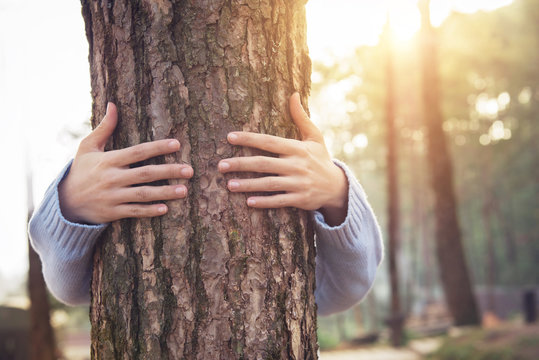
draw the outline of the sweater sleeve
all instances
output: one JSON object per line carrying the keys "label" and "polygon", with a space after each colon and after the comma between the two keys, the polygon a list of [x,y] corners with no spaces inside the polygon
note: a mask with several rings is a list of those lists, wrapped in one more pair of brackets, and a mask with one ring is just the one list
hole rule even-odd
{"label": "sweater sleeve", "polygon": [[347,177],[349,185],[348,211],[344,222],[337,227],[330,227],[324,220],[323,215],[319,212],[314,212],[317,250],[316,263],[316,276],[317,286],[315,292],[315,296],[318,307],[318,314],[323,316],[348,309],[362,299],[372,286],[377,268],[383,257],[383,244],[380,229],[375,216],[368,202],[367,197],[362,187],[346,165],[338,161],[334,162],[343,169]]}
{"label": "sweater sleeve", "polygon": [[64,218],[60,209],[58,190],[58,186],[62,179],[68,174],[71,165],[70,161],[47,190],[41,203],[34,213],[29,223],[29,232],[31,244],[41,258],[44,278],[49,289],[56,298],[69,305],[88,304],[90,299],[90,285],[92,273],[92,256],[95,243],[107,224],[91,225],[80,224],[71,222]]}
{"label": "sweater sleeve", "polygon": [[[348,213],[344,222],[335,228],[326,224],[321,213],[315,211],[315,225],[317,246],[316,269],[317,287],[315,293],[319,315],[326,315],[347,309],[359,301],[367,292],[372,285],[377,267],[382,258],[383,248],[379,227],[361,186],[345,165],[335,161],[345,171],[349,185]],[[70,305],[87,304],[90,299],[90,285],[92,269],[92,256],[95,243],[107,224],[91,225],[73,223],[64,218],[60,209],[58,191],[58,185],[68,173],[71,165],[70,161],[47,190],[42,202],[33,215],[29,225],[29,232],[31,244],[41,258],[45,281],[52,294],[61,301]]]}

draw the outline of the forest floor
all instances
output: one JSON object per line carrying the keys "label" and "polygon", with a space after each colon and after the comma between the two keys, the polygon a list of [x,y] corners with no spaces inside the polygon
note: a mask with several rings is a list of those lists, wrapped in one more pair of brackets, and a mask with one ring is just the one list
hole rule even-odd
{"label": "forest floor", "polygon": [[321,352],[319,360],[411,360],[430,359],[434,360],[457,359],[511,359],[534,360],[539,359],[539,325],[526,325],[503,324],[494,328],[486,329],[477,328],[463,329],[458,329],[448,336],[444,336],[411,340],[406,346],[399,349],[380,344],[353,348],[342,347],[334,350]]}
{"label": "forest floor", "polygon": [[351,348],[328,351],[324,351],[320,353],[319,360],[416,360],[423,359],[429,354],[434,352],[442,345],[443,337],[436,337],[434,338],[428,338],[413,340],[406,346],[398,349],[385,345],[376,345],[368,346],[352,349]]}
{"label": "forest floor", "polygon": [[[381,343],[370,345],[356,346],[341,344],[337,349],[320,352],[319,360],[419,360],[424,359],[435,360],[458,359],[498,359],[502,360],[511,359],[534,360],[539,359],[539,324],[529,325],[510,323],[500,323],[491,328],[451,328],[449,335],[411,339],[404,347],[397,349]],[[90,336],[89,331],[69,331],[61,337],[60,346],[64,353],[65,359],[74,360],[86,360],[90,358]]]}

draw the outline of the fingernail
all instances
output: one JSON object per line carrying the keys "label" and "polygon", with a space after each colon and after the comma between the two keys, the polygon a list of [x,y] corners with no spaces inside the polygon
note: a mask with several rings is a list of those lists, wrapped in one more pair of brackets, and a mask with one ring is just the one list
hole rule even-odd
{"label": "fingernail", "polygon": [[179,145],[179,141],[175,140],[171,140],[168,144],[170,148],[174,148],[173,149],[178,147]]}
{"label": "fingernail", "polygon": [[248,206],[252,206],[256,205],[256,201],[253,199],[249,198],[247,201]]}
{"label": "fingernail", "polygon": [[228,185],[228,186],[230,190],[234,190],[238,188],[239,188],[239,182],[235,181],[230,181]]}
{"label": "fingernail", "polygon": [[225,171],[229,169],[230,168],[230,164],[226,162],[225,163],[224,161],[219,163],[219,168],[221,171]]}
{"label": "fingernail", "polygon": [[180,169],[180,174],[183,176],[188,177],[192,176],[192,169],[188,167],[187,167]]}
{"label": "fingernail", "polygon": [[167,209],[166,206],[161,206],[159,207],[158,208],[158,212],[161,213],[165,213]]}
{"label": "fingernail", "polygon": [[176,194],[184,196],[186,193],[186,188],[182,186],[175,188],[175,190]]}
{"label": "fingernail", "polygon": [[229,141],[233,141],[237,140],[238,136],[234,133],[229,133],[228,135],[228,139]]}
{"label": "fingernail", "polygon": [[107,104],[106,111],[106,115],[109,113],[110,105],[112,103],[108,102]]}

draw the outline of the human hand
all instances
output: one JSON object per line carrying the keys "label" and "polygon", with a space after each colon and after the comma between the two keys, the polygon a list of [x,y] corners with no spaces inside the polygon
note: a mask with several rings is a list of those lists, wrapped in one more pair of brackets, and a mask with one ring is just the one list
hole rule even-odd
{"label": "human hand", "polygon": [[193,175],[193,170],[189,165],[172,164],[148,165],[129,169],[129,165],[154,157],[179,151],[180,143],[176,140],[160,140],[140,144],[120,150],[103,151],[117,124],[117,110],[115,104],[109,103],[106,114],[100,124],[85,138],[81,142],[68,174],[59,185],[60,210],[66,219],[73,222],[96,224],[109,222],[123,218],[132,217],[139,218],[163,215],[169,210],[165,204],[141,204],[147,202],[185,198],[188,189],[183,185],[145,186],[131,186],[137,184],[143,184],[159,180],[189,178]]}
{"label": "human hand", "polygon": [[302,140],[288,139],[270,135],[247,132],[232,132],[228,134],[228,141],[234,145],[253,147],[279,155],[279,157],[256,156],[231,158],[220,161],[218,168],[221,173],[236,172],[252,172],[270,174],[276,174],[252,179],[229,179],[227,186],[231,192],[279,192],[281,193],[262,196],[252,196],[247,199],[247,205],[256,208],[270,208],[295,207],[307,210],[320,210],[324,216],[327,223],[332,226],[340,225],[344,220],[347,212],[348,183],[345,175],[341,168],[334,164],[326,148],[321,132],[311,121],[301,105],[299,94],[295,92],[290,99],[290,109],[292,117],[300,132]]}

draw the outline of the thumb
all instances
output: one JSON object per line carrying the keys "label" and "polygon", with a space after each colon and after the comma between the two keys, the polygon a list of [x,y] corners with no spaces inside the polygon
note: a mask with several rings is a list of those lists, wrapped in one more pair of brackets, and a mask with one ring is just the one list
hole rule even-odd
{"label": "thumb", "polygon": [[318,142],[323,142],[323,137],[319,129],[312,122],[302,106],[299,93],[295,92],[290,98],[290,102],[289,103],[291,115],[294,122],[298,128],[301,134],[303,140],[312,140]]}
{"label": "thumb", "polygon": [[104,148],[108,140],[113,133],[117,124],[117,109],[115,105],[110,101],[107,105],[106,113],[103,119],[99,124],[85,140],[90,147],[101,149],[99,150],[104,151]]}

